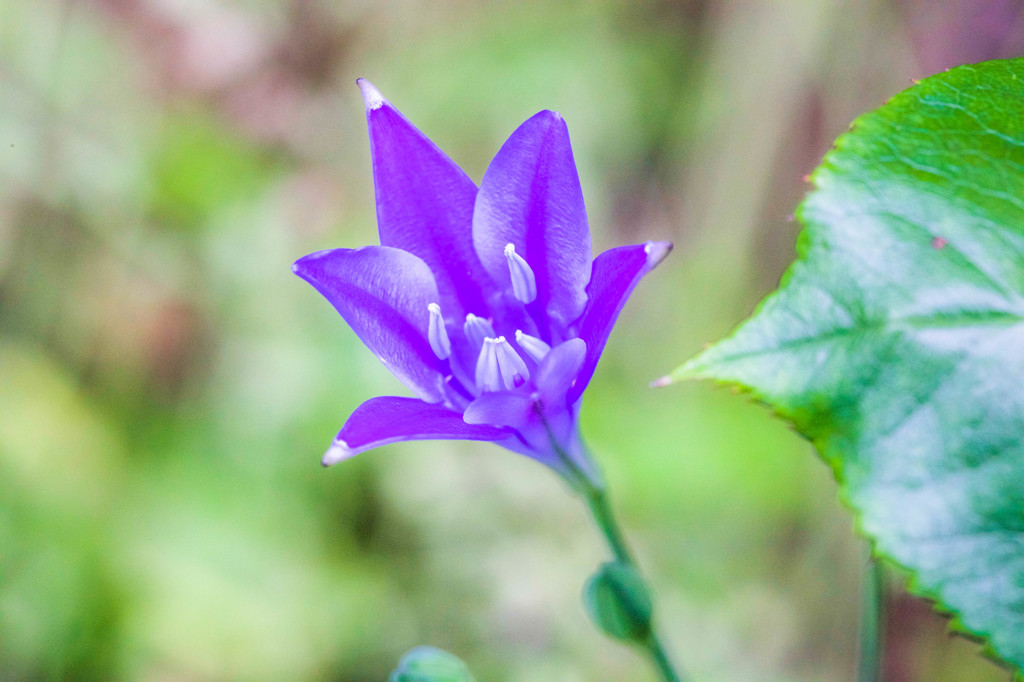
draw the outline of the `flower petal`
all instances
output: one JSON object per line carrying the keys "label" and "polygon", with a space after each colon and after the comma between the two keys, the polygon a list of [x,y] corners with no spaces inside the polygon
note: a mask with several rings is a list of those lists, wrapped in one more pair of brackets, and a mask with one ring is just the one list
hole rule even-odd
{"label": "flower petal", "polygon": [[587,307],[578,321],[578,335],[586,344],[586,357],[579,375],[568,396],[570,404],[577,400],[589,382],[617,317],[633,289],[643,276],[659,264],[672,249],[671,242],[648,242],[644,244],[619,247],[603,252],[594,260],[592,274],[587,290]]}
{"label": "flower petal", "polygon": [[540,362],[536,373],[535,384],[547,411],[551,411],[565,406],[565,400],[586,359],[587,344],[581,339],[575,337],[556,346]]}
{"label": "flower petal", "polygon": [[444,365],[431,349],[427,337],[429,318],[428,305],[437,299],[437,288],[428,266],[416,256],[395,248],[368,245],[358,249],[339,249],[316,252],[300,259],[293,264],[293,271],[312,285],[331,302],[360,338],[391,372],[420,398],[428,402],[441,402],[444,397]]}
{"label": "flower petal", "polygon": [[537,301],[530,306],[539,306],[540,316],[551,320],[552,329],[544,329],[537,315],[541,337],[546,341],[560,341],[565,328],[582,313],[586,302],[585,287],[590,274],[591,246],[584,201],[565,123],[558,113],[543,110],[525,122],[511,135],[491,163],[483,179],[473,215],[473,239],[479,257],[490,276],[507,292],[512,286],[505,248],[510,243],[536,275]]}
{"label": "flower petal", "polygon": [[435,404],[430,404],[413,398],[397,397],[376,397],[365,402],[356,409],[336,436],[322,460],[323,466],[328,466],[375,447],[402,441],[439,439],[448,440],[472,440],[495,441],[509,437],[510,430],[492,426],[467,424],[460,413]]}
{"label": "flower petal", "polygon": [[535,408],[535,402],[530,395],[523,392],[512,392],[504,391],[484,393],[469,404],[464,414],[464,420],[470,424],[489,424],[497,426],[506,426],[518,430],[525,428],[529,424],[540,420]]}
{"label": "flower petal", "polygon": [[496,287],[485,271],[473,247],[472,219],[477,189],[472,180],[441,150],[390,104],[370,82],[360,78],[358,83],[363,93],[366,106],[377,208],[378,228],[382,245],[400,248],[421,258],[434,273],[441,296],[440,303],[447,320],[462,320],[467,312],[486,316],[488,298],[496,292]]}

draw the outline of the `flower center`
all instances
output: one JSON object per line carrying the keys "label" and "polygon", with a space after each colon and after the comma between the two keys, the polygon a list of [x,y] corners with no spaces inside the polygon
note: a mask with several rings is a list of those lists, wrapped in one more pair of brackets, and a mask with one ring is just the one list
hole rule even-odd
{"label": "flower center", "polygon": [[[504,336],[499,336],[492,325],[487,319],[468,313],[463,326],[463,331],[472,351],[477,353],[474,376],[475,387],[481,392],[495,392],[517,388],[530,380],[530,371],[526,361]],[[536,276],[526,260],[516,253],[514,243],[508,243],[503,250],[509,267],[513,296],[522,303],[529,304],[536,300],[537,294]],[[429,317],[427,339],[431,349],[438,359],[447,361],[452,355],[452,346],[439,303],[433,302],[428,305]],[[551,346],[540,338],[515,330],[515,341],[524,356],[538,365],[551,350]],[[447,379],[462,388],[457,388],[464,397],[470,394],[452,375]]]}

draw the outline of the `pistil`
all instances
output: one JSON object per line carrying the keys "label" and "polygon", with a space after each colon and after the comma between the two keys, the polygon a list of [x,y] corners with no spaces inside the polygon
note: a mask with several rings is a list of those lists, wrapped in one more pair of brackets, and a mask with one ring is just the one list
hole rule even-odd
{"label": "pistil", "polygon": [[526,364],[507,341],[503,335],[496,338],[486,338],[480,351],[475,370],[475,378],[478,388],[484,392],[494,392],[504,390],[511,390],[521,385],[530,378],[529,370]]}

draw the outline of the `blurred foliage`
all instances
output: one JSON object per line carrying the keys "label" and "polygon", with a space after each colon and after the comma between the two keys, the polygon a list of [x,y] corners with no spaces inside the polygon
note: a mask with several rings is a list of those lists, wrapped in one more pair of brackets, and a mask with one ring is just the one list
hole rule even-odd
{"label": "blurred foliage", "polygon": [[[542,107],[560,110],[569,124],[598,249],[641,239],[673,239],[678,249],[633,295],[584,401],[583,426],[655,589],[660,622],[678,658],[700,680],[841,680],[852,672],[860,551],[828,471],[793,433],[738,397],[696,385],[650,391],[645,384],[728,331],[773,285],[792,256],[795,227],[786,220],[805,190],[802,180],[849,121],[917,78],[964,61],[1009,56],[1024,46],[1016,2],[891,0],[488,3],[158,0],[4,0],[0,5],[0,675],[5,679],[289,679],[382,680],[411,645],[432,644],[453,652],[484,680],[643,680],[645,663],[591,629],[577,597],[587,574],[606,556],[580,505],[547,470],[511,453],[478,444],[420,443],[389,446],[324,473],[318,457],[348,413],[367,396],[404,392],[316,294],[289,272],[292,260],[316,249],[376,242],[366,134],[355,77],[366,76],[477,180],[505,136]],[[944,622],[892,585],[888,680],[1003,680],[968,642],[944,638]]]}

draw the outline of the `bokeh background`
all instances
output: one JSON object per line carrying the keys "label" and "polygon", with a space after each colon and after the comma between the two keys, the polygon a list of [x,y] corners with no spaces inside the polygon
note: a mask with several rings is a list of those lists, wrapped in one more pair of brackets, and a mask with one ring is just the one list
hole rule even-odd
{"label": "bokeh background", "polygon": [[[805,443],[761,408],[724,389],[694,383],[653,390],[646,385],[734,327],[775,284],[792,256],[797,227],[790,219],[811,170],[851,120],[917,79],[957,64],[1022,54],[1024,33],[1019,2],[971,0],[726,0],[538,2],[107,0],[1,0],[0,5],[0,678],[7,680],[383,680],[403,652],[417,643],[441,646],[465,658],[480,680],[651,680],[645,661],[596,633],[579,606],[579,587],[606,552],[580,504],[548,470],[520,456],[481,444],[419,443],[388,446],[324,472],[318,458],[349,412],[368,396],[404,393],[325,301],[289,271],[291,261],[313,250],[377,242],[364,113],[354,78],[365,75],[477,180],[508,133],[538,109],[557,109],[569,123],[597,249],[648,239],[672,239],[677,250],[635,291],[583,402],[583,432],[608,475],[617,508],[657,592],[660,623],[677,657],[697,680],[846,680],[853,677],[859,577],[865,557],[829,472]],[[977,645],[945,635],[945,622],[891,577],[887,679],[895,681],[1007,680],[1008,674],[977,655]]]}

